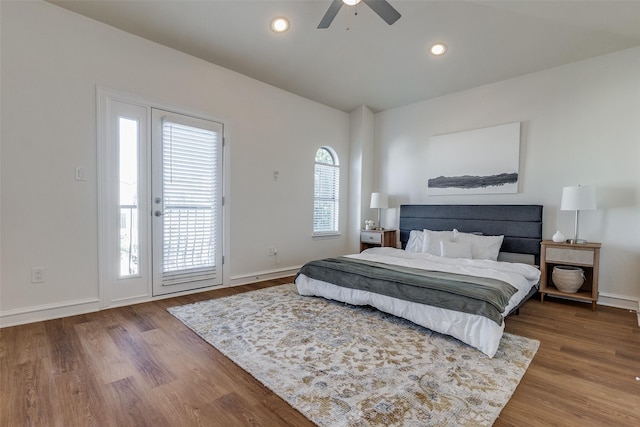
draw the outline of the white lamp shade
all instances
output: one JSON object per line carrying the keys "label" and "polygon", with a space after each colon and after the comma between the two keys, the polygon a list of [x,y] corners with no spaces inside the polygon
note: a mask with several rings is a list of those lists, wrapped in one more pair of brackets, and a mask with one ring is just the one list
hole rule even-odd
{"label": "white lamp shade", "polygon": [[388,208],[388,198],[387,194],[383,193],[372,193],[371,196],[370,208]]}
{"label": "white lamp shade", "polygon": [[560,210],[593,210],[597,209],[596,204],[595,188],[591,186],[569,186],[563,188],[561,206]]}

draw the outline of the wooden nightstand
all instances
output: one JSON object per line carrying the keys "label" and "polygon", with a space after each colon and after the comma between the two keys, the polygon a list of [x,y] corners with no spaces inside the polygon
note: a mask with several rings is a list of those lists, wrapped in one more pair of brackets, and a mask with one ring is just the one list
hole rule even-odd
{"label": "wooden nightstand", "polygon": [[363,251],[371,247],[396,247],[396,230],[388,230],[361,230],[360,237],[360,250]]}
{"label": "wooden nightstand", "polygon": [[[593,311],[595,311],[598,298],[598,287],[599,259],[601,244],[592,242],[583,244],[557,243],[549,240],[541,241],[541,247],[540,268],[541,272],[540,287],[541,302],[544,302],[545,295],[551,295],[584,301],[591,302]],[[575,266],[583,268],[585,276],[585,281],[581,288],[575,293],[568,293],[560,291],[554,286],[551,278],[553,269],[557,265],[562,265]]]}

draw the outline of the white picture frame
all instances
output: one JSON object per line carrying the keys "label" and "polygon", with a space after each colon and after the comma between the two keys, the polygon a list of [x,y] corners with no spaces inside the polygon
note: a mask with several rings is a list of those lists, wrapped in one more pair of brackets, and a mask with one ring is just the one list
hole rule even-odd
{"label": "white picture frame", "polygon": [[520,122],[506,124],[456,133],[434,136],[428,140],[426,166],[427,175],[427,194],[432,195],[451,195],[513,193],[518,193],[519,175]]}

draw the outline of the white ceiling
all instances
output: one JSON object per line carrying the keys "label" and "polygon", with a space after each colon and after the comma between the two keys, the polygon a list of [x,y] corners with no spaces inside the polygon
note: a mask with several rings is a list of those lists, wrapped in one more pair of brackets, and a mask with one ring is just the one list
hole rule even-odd
{"label": "white ceiling", "polygon": [[[361,105],[380,111],[616,51],[640,45],[640,1],[561,1],[557,0],[537,1],[426,1],[388,0],[403,16],[390,27],[364,4],[357,6],[357,16],[353,16],[353,8],[344,5],[329,29],[321,30],[316,28],[332,0],[304,0],[274,1],[268,0],[198,1],[176,0],[118,1],[112,0],[52,1],[57,5],[145,38],[203,59],[299,95],[347,112]],[[269,27],[271,18],[285,15],[291,22],[291,30],[282,34],[273,33]],[[447,55],[437,58],[426,53],[429,44],[442,40],[448,47]]]}

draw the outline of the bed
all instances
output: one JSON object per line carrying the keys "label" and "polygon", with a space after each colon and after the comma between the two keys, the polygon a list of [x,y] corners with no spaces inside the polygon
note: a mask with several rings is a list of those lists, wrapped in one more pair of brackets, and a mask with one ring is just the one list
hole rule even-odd
{"label": "bed", "polygon": [[516,310],[536,292],[540,276],[538,268],[542,235],[542,205],[401,205],[399,227],[401,248],[371,248],[357,254],[311,261],[302,267],[295,280],[296,288],[301,295],[322,297],[355,305],[368,305],[393,315],[404,318],[434,331],[452,336],[492,357],[496,354],[504,329],[504,319]]}

